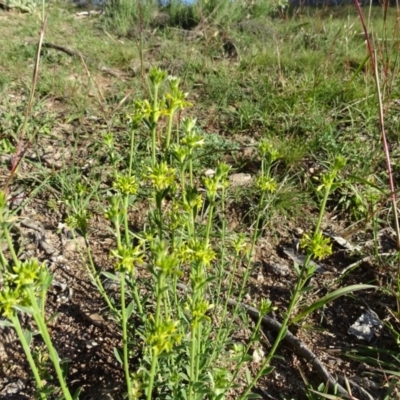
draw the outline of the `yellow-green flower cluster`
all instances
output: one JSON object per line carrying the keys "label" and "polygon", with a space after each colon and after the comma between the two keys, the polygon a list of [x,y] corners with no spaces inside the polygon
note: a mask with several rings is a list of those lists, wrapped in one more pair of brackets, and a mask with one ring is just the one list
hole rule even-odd
{"label": "yellow-green flower cluster", "polygon": [[266,162],[267,160],[269,164],[271,164],[278,159],[279,159],[280,155],[279,151],[276,149],[274,147],[267,139],[264,139],[259,142],[258,149],[259,154],[261,158],[266,159]]}
{"label": "yellow-green flower cluster", "polygon": [[169,116],[171,119],[176,112],[192,105],[186,99],[188,93],[182,92],[179,88],[180,81],[177,77],[169,76],[167,77],[167,73],[158,68],[152,68],[149,73],[149,77],[157,92],[159,87],[160,87],[166,79],[169,84],[170,91],[162,98],[154,104],[151,104],[148,100],[136,101],[133,114],[127,117],[134,129],[138,129],[143,120],[148,128],[154,128],[153,124],[157,123],[158,119],[162,116]]}
{"label": "yellow-green flower cluster", "polygon": [[114,182],[113,181],[113,186],[117,191],[123,195],[135,195],[137,192],[138,188],[138,184],[136,178],[137,177],[126,175],[117,175],[117,176]]}
{"label": "yellow-green flower cluster", "polygon": [[149,78],[153,85],[157,87],[161,85],[164,82],[167,77],[167,72],[160,69],[161,68],[155,67],[153,68],[151,68],[149,72]]}
{"label": "yellow-green flower cluster", "polygon": [[230,170],[230,166],[225,163],[220,163],[217,168],[215,175],[211,177],[205,179],[204,184],[207,191],[207,196],[209,201],[213,202],[217,194],[218,189],[226,188],[229,186],[228,175]]}
{"label": "yellow-green flower cluster", "polygon": [[332,245],[329,238],[323,236],[322,232],[318,232],[312,237],[306,234],[305,233],[300,243],[300,247],[305,249],[312,254],[313,257],[319,260],[321,260],[331,255],[332,253]]}
{"label": "yellow-green flower cluster", "polygon": [[170,87],[170,93],[167,93],[165,97],[166,111],[166,115],[172,116],[176,111],[181,110],[192,105],[186,99],[188,93],[183,93],[179,88],[180,79],[176,77],[170,76],[169,75],[168,80]]}
{"label": "yellow-green flower cluster", "polygon": [[170,187],[174,184],[176,175],[176,170],[172,167],[171,167],[164,161],[157,164],[153,167],[148,167],[148,173],[147,178],[152,184],[156,191],[160,192]]}
{"label": "yellow-green flower cluster", "polygon": [[111,250],[111,256],[115,257],[118,261],[117,260],[116,266],[117,270],[122,272],[126,272],[130,274],[133,273],[134,269],[137,264],[143,264],[143,253],[140,247],[141,246],[131,247],[123,245],[116,250]]}
{"label": "yellow-green flower cluster", "polygon": [[189,188],[185,190],[184,202],[183,206],[186,211],[198,210],[202,208],[203,203],[203,199],[201,195],[198,192],[196,188]]}
{"label": "yellow-green flower cluster", "polygon": [[138,400],[142,398],[143,394],[143,379],[142,375],[144,374],[140,373],[135,373],[131,375],[132,387],[132,392],[131,394],[134,400]]}
{"label": "yellow-green flower cluster", "polygon": [[174,201],[170,210],[165,213],[167,222],[168,220],[168,225],[171,230],[174,231],[179,228],[186,226],[186,224],[188,220],[188,214],[185,206],[179,202],[175,201]]}
{"label": "yellow-green flower cluster", "polygon": [[37,259],[31,259],[27,261],[22,263],[17,266],[12,267],[15,274],[13,282],[19,287],[27,286],[35,284],[39,279],[41,267],[43,269],[43,265],[39,263]]}
{"label": "yellow-green flower cluster", "polygon": [[324,188],[328,188],[330,191],[332,187],[335,187],[334,182],[338,172],[341,169],[346,165],[346,160],[343,156],[339,155],[340,156],[336,156],[333,167],[330,171],[322,175],[322,183],[317,189],[317,191],[321,191]]}
{"label": "yellow-green flower cluster", "polygon": [[258,188],[263,192],[267,192],[272,193],[276,191],[277,189],[277,184],[274,178],[270,177],[263,176],[259,176],[256,183]]}
{"label": "yellow-green flower cluster", "polygon": [[65,221],[68,227],[72,229],[79,228],[84,236],[86,234],[88,230],[89,222],[91,216],[86,209],[82,209],[75,212],[74,212],[67,217]]}
{"label": "yellow-green flower cluster", "polygon": [[215,252],[214,252],[210,246],[205,247],[203,243],[198,240],[190,240],[188,244],[187,253],[190,261],[195,261],[203,264],[209,266],[216,256]]}
{"label": "yellow-green flower cluster", "polygon": [[191,324],[193,328],[197,327],[199,323],[205,320],[210,320],[210,318],[206,314],[208,311],[214,307],[214,305],[210,304],[207,300],[203,299],[198,300],[196,303],[193,303],[191,299],[189,299],[188,303],[185,308],[186,308],[186,310],[190,312],[191,316]]}
{"label": "yellow-green flower cluster", "polygon": [[15,306],[20,305],[21,303],[21,297],[20,290],[16,289],[12,289],[9,287],[5,287],[0,293],[0,309],[1,315],[5,317],[10,319],[15,312]]}
{"label": "yellow-green flower cluster", "polygon": [[161,241],[154,241],[151,247],[154,259],[153,272],[160,272],[166,276],[178,276],[182,273],[179,269],[180,260],[175,252],[173,252],[166,246],[165,242]]}
{"label": "yellow-green flower cluster", "polygon": [[178,332],[179,321],[174,321],[170,318],[166,318],[166,319],[162,321],[156,326],[151,329],[147,336],[146,340],[147,344],[151,347],[157,357],[163,353],[169,353],[175,346],[180,344],[183,336],[180,334]]}
{"label": "yellow-green flower cluster", "polygon": [[29,305],[27,289],[41,290],[45,284],[49,275],[46,266],[35,259],[30,259],[13,267],[13,273],[5,276],[4,288],[0,292],[0,311],[2,315],[10,319],[15,312],[15,306],[20,305],[25,306]]}
{"label": "yellow-green flower cluster", "polygon": [[245,235],[241,233],[232,241],[232,245],[235,252],[236,257],[240,256],[241,255],[245,255],[248,251],[250,247],[247,241],[246,242],[246,237]]}

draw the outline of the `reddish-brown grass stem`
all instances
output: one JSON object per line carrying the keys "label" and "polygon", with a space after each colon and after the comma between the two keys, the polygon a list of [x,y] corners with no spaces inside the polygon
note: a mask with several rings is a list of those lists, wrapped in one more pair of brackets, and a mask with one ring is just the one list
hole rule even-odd
{"label": "reddish-brown grass stem", "polygon": [[23,158],[25,153],[30,145],[29,141],[25,147],[23,147],[23,143],[27,130],[29,120],[31,116],[33,104],[34,97],[36,89],[38,78],[40,57],[47,21],[47,16],[43,20],[41,28],[39,33],[39,37],[37,49],[35,58],[35,62],[32,80],[32,87],[31,87],[29,99],[24,118],[24,122],[19,135],[17,147],[16,151],[11,163],[10,174],[2,190],[7,194],[9,186],[17,170],[19,165]]}
{"label": "reddish-brown grass stem", "polygon": [[[399,252],[397,271],[397,280],[399,283],[400,277],[400,228],[399,224],[396,200],[396,194],[391,163],[390,152],[388,144],[385,126],[384,109],[379,79],[379,73],[374,50],[371,41],[362,11],[361,7],[358,0],[354,0],[364,32],[368,51],[371,61],[373,74],[375,81],[379,106],[379,121],[381,133],[381,138],[385,155],[388,175],[389,182],[390,194],[394,217],[394,225],[396,234],[398,254]],[[400,304],[398,296],[397,298],[397,307],[399,313],[400,311]]]}

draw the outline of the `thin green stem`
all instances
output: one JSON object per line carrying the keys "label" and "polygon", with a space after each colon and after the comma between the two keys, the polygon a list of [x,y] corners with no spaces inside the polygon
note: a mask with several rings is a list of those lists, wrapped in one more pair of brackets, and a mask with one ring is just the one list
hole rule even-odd
{"label": "thin green stem", "polygon": [[152,358],[150,373],[149,380],[149,384],[147,388],[147,400],[152,400],[152,393],[154,382],[154,378],[156,373],[156,369],[158,362],[158,357],[154,349],[153,351]]}
{"label": "thin green stem", "polygon": [[156,114],[158,111],[158,85],[154,85],[154,96],[151,123],[151,127],[152,149],[152,166],[154,167],[156,163],[156,145],[157,127]]}
{"label": "thin green stem", "polygon": [[[221,195],[221,199],[219,203],[221,206],[221,210],[220,214],[222,219],[222,225],[220,235],[220,262],[218,274],[218,282],[216,294],[215,299],[221,299],[221,296],[220,296],[224,279],[225,271],[224,265],[226,245],[226,230],[227,222],[225,214],[226,210],[225,209],[225,189],[223,186]],[[227,297],[229,297],[231,287],[228,287]]]}
{"label": "thin green stem", "polygon": [[192,326],[191,332],[191,336],[190,357],[190,367],[189,388],[189,400],[193,400],[194,391],[195,375],[196,356],[197,340],[196,333],[196,328]]}
{"label": "thin green stem", "polygon": [[[300,296],[300,291],[303,284],[303,281],[300,274],[297,280],[296,286],[286,313],[283,321],[282,326],[278,333],[273,345],[263,363],[259,369],[257,374],[253,378],[251,382],[247,387],[238,400],[246,399],[247,395],[257,382],[264,372],[264,369],[269,365],[271,360],[275,354],[280,343],[286,334],[289,321],[291,317],[292,312],[296,305]],[[308,256],[305,261],[303,265],[302,271],[304,270],[304,266],[307,265],[310,260],[311,256]]]}
{"label": "thin green stem", "polygon": [[165,154],[168,154],[170,145],[173,122],[173,119],[174,113],[171,113],[171,114],[168,119],[167,133],[166,137]]}
{"label": "thin green stem", "polygon": [[193,163],[192,156],[190,153],[189,162],[189,172],[190,186],[193,187]]}
{"label": "thin green stem", "polygon": [[128,247],[130,243],[129,227],[128,222],[128,216],[129,200],[129,196],[125,196],[124,199],[123,219],[124,223],[125,237],[125,242]]}
{"label": "thin green stem", "polygon": [[8,262],[0,248],[0,261],[2,268],[0,271],[0,276],[2,276],[1,274],[9,268]]}
{"label": "thin green stem", "polygon": [[162,200],[163,198],[161,193],[156,193],[156,221],[158,228],[159,239],[162,240],[163,236],[163,223],[162,218],[163,214],[162,209]]}
{"label": "thin green stem", "polygon": [[132,382],[130,377],[129,362],[128,334],[127,333],[127,319],[125,299],[125,272],[121,271],[120,274],[120,282],[121,304],[121,319],[123,342],[123,361],[125,377],[128,395],[128,399],[131,400],[133,399],[132,392]]}
{"label": "thin green stem", "polygon": [[224,329],[223,322],[227,320],[226,317],[228,309],[228,305],[230,296],[232,289],[234,279],[236,272],[238,262],[238,258],[235,257],[232,270],[229,276],[228,289],[225,297],[225,301],[223,307],[222,316],[220,319],[222,323],[218,330],[217,336],[215,340],[215,345],[207,363],[207,365],[211,365],[211,363],[215,360],[216,354],[219,348],[219,343],[226,343],[226,339],[230,332],[233,324],[233,318],[229,318],[227,326]]}
{"label": "thin green stem", "polygon": [[9,251],[10,251],[15,266],[19,266],[20,262],[17,255],[15,251],[14,245],[9,231],[7,222],[4,219],[0,212],[0,224],[2,228],[4,235],[5,236]]}
{"label": "thin green stem", "polygon": [[[161,311],[162,298],[164,289],[164,275],[161,271],[157,276],[156,295],[156,308],[154,324],[154,329],[157,330],[160,325]],[[147,400],[151,400],[151,398],[154,382],[158,361],[158,355],[155,349],[152,349],[152,357],[151,366],[147,396]]]}
{"label": "thin green stem", "polygon": [[243,365],[246,361],[247,355],[248,355],[253,344],[260,330],[261,325],[263,318],[263,317],[260,312],[260,314],[258,320],[246,347],[245,348],[242,352],[242,356],[240,360],[237,364],[234,372],[231,378],[231,382],[227,387],[231,387],[235,384],[236,378],[239,373],[240,372]]}
{"label": "thin green stem", "polygon": [[17,315],[13,315],[10,319],[13,324],[26,356],[35,380],[37,388],[39,392],[40,399],[44,400],[48,397],[42,392],[43,388],[43,384],[41,379],[36,365],[34,360],[28,343],[23,332],[19,319]]}
{"label": "thin green stem", "polygon": [[30,300],[31,305],[33,309],[33,316],[37,325],[41,335],[45,343],[49,353],[50,358],[52,362],[63,394],[65,400],[72,400],[72,397],[66,384],[62,371],[60,367],[60,361],[57,353],[52,343],[44,318],[41,314],[40,309],[37,303],[32,287],[26,289]]}
{"label": "thin green stem", "polygon": [[87,268],[88,272],[91,278],[94,282],[101,295],[105,301],[109,309],[113,311],[116,315],[118,315],[118,311],[113,304],[110,299],[105,290],[101,281],[99,273],[96,270],[88,241],[86,244],[87,249],[87,253],[90,267],[90,270],[88,266]]}
{"label": "thin green stem", "polygon": [[129,158],[129,177],[133,176],[132,175],[132,171],[134,154],[134,144],[135,132],[136,131],[132,130],[131,135],[130,149]]}

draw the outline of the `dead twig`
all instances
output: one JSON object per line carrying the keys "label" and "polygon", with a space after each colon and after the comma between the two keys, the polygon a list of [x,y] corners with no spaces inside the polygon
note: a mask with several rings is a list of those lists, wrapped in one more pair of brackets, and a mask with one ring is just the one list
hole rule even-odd
{"label": "dead twig", "polygon": [[76,57],[80,58],[80,53],[67,47],[51,43],[45,42],[47,43],[42,43],[42,48],[48,48],[57,50],[63,52],[68,55],[72,57]]}

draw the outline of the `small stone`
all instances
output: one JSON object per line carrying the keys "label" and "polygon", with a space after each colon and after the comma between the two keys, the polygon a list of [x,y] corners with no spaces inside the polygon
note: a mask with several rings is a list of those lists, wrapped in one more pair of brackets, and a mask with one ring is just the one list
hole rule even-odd
{"label": "small stone", "polygon": [[254,363],[259,364],[261,363],[263,359],[265,354],[263,350],[261,349],[255,349],[252,356]]}
{"label": "small stone", "polygon": [[212,169],[207,169],[204,173],[205,176],[207,177],[211,177],[215,175],[216,171]]}
{"label": "small stone", "polygon": [[247,186],[251,184],[253,180],[252,176],[250,174],[242,173],[237,173],[229,176],[229,180],[232,186],[232,187]]}
{"label": "small stone", "polygon": [[289,275],[291,271],[289,267],[285,264],[281,263],[268,263],[267,266],[271,268],[274,273],[280,276],[287,276]]}
{"label": "small stone", "polygon": [[348,333],[356,337],[360,340],[364,340],[369,342],[380,329],[382,329],[383,325],[378,316],[374,311],[368,310],[367,312],[361,315],[353,325],[349,328]]}
{"label": "small stone", "polygon": [[65,252],[75,252],[79,249],[81,249],[81,250],[85,248],[85,239],[82,237],[76,237],[76,239],[74,239],[66,240],[63,245],[63,248]]}

